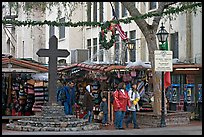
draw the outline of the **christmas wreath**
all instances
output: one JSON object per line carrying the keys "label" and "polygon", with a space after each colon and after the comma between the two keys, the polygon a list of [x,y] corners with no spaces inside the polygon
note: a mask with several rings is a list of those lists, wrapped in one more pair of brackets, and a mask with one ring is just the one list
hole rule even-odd
{"label": "christmas wreath", "polygon": [[116,29],[115,31],[115,26],[109,22],[107,22],[101,27],[101,31],[99,35],[99,44],[101,44],[101,46],[107,50],[111,48],[115,42],[116,40],[115,35]]}

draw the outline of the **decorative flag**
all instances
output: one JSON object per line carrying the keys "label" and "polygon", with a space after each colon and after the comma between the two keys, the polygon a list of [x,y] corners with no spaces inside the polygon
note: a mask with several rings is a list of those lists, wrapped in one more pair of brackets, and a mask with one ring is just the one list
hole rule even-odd
{"label": "decorative flag", "polygon": [[119,36],[123,39],[121,40],[127,40],[128,39],[126,34],[125,33],[122,29],[121,25],[120,24],[116,24],[115,26],[118,32],[119,32]]}
{"label": "decorative flag", "polygon": [[[123,30],[122,29],[121,25],[120,24],[116,24],[115,26],[117,30],[119,32],[119,36],[123,39],[121,40],[128,40],[127,36]],[[117,19],[118,21],[118,19],[115,12],[113,7],[111,3],[112,2],[110,2],[112,9],[113,19],[111,20]]]}
{"label": "decorative flag", "polygon": [[171,85],[171,79],[170,72],[165,72],[164,77],[164,87],[165,89]]}
{"label": "decorative flag", "polygon": [[[119,35],[122,39],[123,40],[128,40],[127,36],[123,30],[122,29],[121,25],[119,24],[115,24],[114,26],[119,33]],[[112,19],[112,20],[116,19],[115,15]],[[109,29],[111,30],[112,26],[113,27],[111,24]]]}
{"label": "decorative flag", "polygon": [[[165,72],[164,77],[164,87],[165,89],[169,86],[171,85],[171,79],[170,72]],[[160,49],[163,50],[168,50],[168,42],[166,39],[166,42],[161,45],[160,44]]]}

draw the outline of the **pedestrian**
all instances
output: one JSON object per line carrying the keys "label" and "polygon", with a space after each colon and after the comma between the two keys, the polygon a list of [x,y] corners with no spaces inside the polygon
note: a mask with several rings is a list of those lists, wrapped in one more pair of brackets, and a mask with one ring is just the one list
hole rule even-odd
{"label": "pedestrian", "polygon": [[125,91],[126,87],[126,84],[124,82],[120,82],[122,83],[119,83],[118,88],[114,93],[114,99],[113,104],[115,115],[115,119],[114,124],[116,129],[124,129],[123,126],[123,120],[125,116],[126,110],[127,112],[127,107],[130,107],[130,99],[126,90]]}
{"label": "pedestrian", "polygon": [[66,115],[73,115],[73,105],[77,105],[76,102],[75,95],[76,97],[75,93],[76,95],[75,91],[76,93],[76,88],[74,87],[74,83],[75,82],[71,81],[67,83],[65,80],[64,83],[63,88],[58,88],[61,90],[58,90],[57,99],[57,101],[61,101],[61,102],[64,107],[65,116]]}
{"label": "pedestrian", "polygon": [[83,101],[83,106],[84,110],[88,113],[83,117],[83,119],[87,119],[88,117],[88,122],[91,123],[92,123],[93,112],[94,100],[94,96],[92,94],[92,89],[91,85],[87,85],[86,88],[86,90]]}
{"label": "pedestrian", "polygon": [[57,102],[61,102],[62,103],[59,105],[63,105],[63,103],[59,100],[61,100],[60,97],[60,93],[61,93],[63,89],[63,85],[61,81],[59,80],[57,80]]}
{"label": "pedestrian", "polygon": [[70,95],[70,99],[69,103],[70,107],[70,114],[73,115],[73,107],[74,109],[77,105],[76,100],[76,89],[74,81],[69,81],[68,86],[68,90]]}
{"label": "pedestrian", "polygon": [[101,110],[100,114],[102,112],[103,113],[102,124],[103,126],[107,126],[108,124],[108,107],[107,100],[105,96],[104,97],[103,95],[102,100],[100,104],[100,112]]}
{"label": "pedestrian", "polygon": [[68,85],[65,81],[64,84],[63,89],[60,94],[60,99],[64,107],[65,116],[66,115],[71,115],[72,114],[72,110],[70,102],[70,94]]}
{"label": "pedestrian", "polygon": [[138,105],[138,103],[140,99],[140,95],[137,89],[137,84],[135,81],[132,85],[132,86],[128,92],[129,98],[130,96],[130,101],[131,105],[132,106],[128,107],[128,113],[129,111],[127,119],[125,123],[126,123],[126,128],[128,128],[128,124],[132,122],[133,120],[133,124],[135,129],[139,129],[139,127],[136,120],[137,120],[136,117],[136,112],[138,108],[136,107],[140,107]]}

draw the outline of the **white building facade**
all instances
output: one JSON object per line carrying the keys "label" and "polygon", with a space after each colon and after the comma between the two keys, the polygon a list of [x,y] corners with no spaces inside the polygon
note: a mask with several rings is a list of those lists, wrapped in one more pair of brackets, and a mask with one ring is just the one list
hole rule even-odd
{"label": "white building facade", "polygon": [[[177,16],[171,16],[176,19],[170,21],[167,17],[161,19],[160,24],[163,22],[165,27],[169,34],[168,40],[169,50],[173,50],[173,58],[181,62],[188,63],[202,63],[202,49],[201,51],[202,45],[202,7],[198,9],[196,16],[193,12],[191,13],[183,13]],[[133,51],[130,56],[128,49],[124,48],[124,44],[119,36],[117,31],[116,37],[120,40],[117,41],[115,46],[112,47],[107,51],[100,49],[99,38],[99,32],[101,31],[101,27],[86,27],[86,45],[90,52],[91,60],[98,62],[102,61],[114,63],[117,61],[121,62],[122,59],[125,59],[125,62],[142,60],[140,61],[148,62],[149,60],[148,53],[148,49],[143,35],[136,23],[132,21],[130,24],[125,24],[121,23],[122,28],[125,33],[130,40],[136,44]],[[87,7],[87,15],[87,21],[93,21],[104,22],[113,18],[112,10],[111,5],[112,4],[118,18],[118,19],[122,19],[130,16],[127,10],[123,6],[120,2],[91,2],[93,3],[88,2]],[[132,3],[139,9],[139,11],[143,14],[156,10],[158,7],[158,2],[136,2]],[[152,23],[152,17],[145,20],[150,24]],[[103,56],[99,55],[103,52]],[[172,6],[179,6],[176,4]]]}
{"label": "white building facade", "polygon": [[[89,53],[88,60],[97,63],[116,63],[121,64],[122,62],[137,61],[149,62],[148,49],[143,35],[136,23],[133,21],[129,24],[120,24],[123,30],[131,41],[135,43],[134,48],[130,55],[124,43],[119,36],[118,31],[116,34],[117,40],[115,45],[108,50],[105,50],[100,47],[99,40],[99,33],[101,30],[100,26],[95,27],[91,26],[67,27],[55,27],[46,25],[42,26],[20,27],[9,28],[12,33],[10,34],[6,34],[5,28],[2,24],[2,53],[10,53],[17,58],[30,58],[43,63],[48,63],[48,58],[42,57],[37,57],[36,52],[41,48],[48,48],[49,38],[55,34],[59,41],[58,46],[59,49],[66,49],[70,52],[76,49],[88,49]],[[175,20],[169,21],[170,20],[161,19],[160,23],[163,22],[166,30],[169,32],[169,50],[173,50],[173,58],[177,58],[181,62],[201,63],[202,50],[202,12],[201,14],[202,8],[200,8],[195,17],[193,13],[189,14],[180,14]],[[120,2],[83,2],[83,5],[79,6],[73,13],[71,17],[72,22],[84,21],[95,22],[103,22],[111,20],[113,16],[111,5],[112,4],[118,19],[129,17],[129,13]],[[22,10],[22,9],[18,11],[18,16],[15,20],[25,20],[28,18],[32,20],[39,20],[43,21],[46,20],[57,21],[57,7],[53,7],[51,12],[48,10],[43,14],[36,10],[33,14],[28,17]],[[158,2],[132,2],[139,10],[143,14],[158,8]],[[71,59],[73,55],[71,55],[66,58],[57,58],[68,65],[71,64]],[[62,7],[62,13],[58,21],[66,22],[68,21]],[[3,8],[3,16],[9,13]],[[153,18],[150,18],[145,20],[150,24]]]}
{"label": "white building facade", "polygon": [[[2,25],[2,52],[8,54],[12,54],[13,57],[18,58],[29,58],[42,63],[45,63],[45,59],[41,58],[38,57],[36,53],[40,48],[45,48],[45,26],[25,26],[17,27],[19,26],[5,25],[7,26]],[[2,13],[3,17],[1,18],[12,16],[16,16],[15,20],[23,21],[28,20],[33,20],[44,21],[45,19],[45,15],[38,9],[33,9],[31,13],[32,14],[27,15],[23,10],[23,5],[26,3],[20,2],[18,4],[20,8],[17,10],[10,10],[10,7],[9,7],[7,2],[4,2],[1,4],[6,6],[2,9]]]}

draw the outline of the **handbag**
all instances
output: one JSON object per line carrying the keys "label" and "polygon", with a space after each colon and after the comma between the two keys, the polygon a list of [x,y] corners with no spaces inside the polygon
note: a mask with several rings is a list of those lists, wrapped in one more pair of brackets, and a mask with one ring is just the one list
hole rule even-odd
{"label": "handbag", "polygon": [[102,120],[104,115],[102,111],[100,112],[99,112],[98,116],[100,121],[101,120]]}

